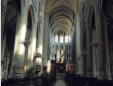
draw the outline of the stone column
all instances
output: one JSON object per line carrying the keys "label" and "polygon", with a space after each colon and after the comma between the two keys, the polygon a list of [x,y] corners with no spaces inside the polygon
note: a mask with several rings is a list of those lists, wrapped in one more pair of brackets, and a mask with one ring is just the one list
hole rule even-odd
{"label": "stone column", "polygon": [[24,67],[27,66],[28,60],[28,54],[29,44],[25,43],[24,42],[25,49],[24,62]]}
{"label": "stone column", "polygon": [[4,25],[5,21],[6,14],[7,8],[7,1],[9,0],[2,0],[1,3],[1,38],[3,38]]}
{"label": "stone column", "polygon": [[72,49],[70,44],[70,58],[72,61]]}
{"label": "stone column", "polygon": [[46,18],[45,16],[45,21],[43,33],[43,48],[42,61],[42,65],[45,66],[47,61],[48,52],[48,48],[49,40],[48,42],[49,36],[49,29],[51,29],[49,26],[49,15],[47,14]]}
{"label": "stone column", "polygon": [[1,60],[3,60],[5,51],[6,43],[7,32],[7,29],[3,29],[6,30],[6,31],[4,31],[3,37],[1,43],[1,51],[2,49],[1,54]]}
{"label": "stone column", "polygon": [[[4,56],[6,45],[6,43],[7,31],[5,31],[4,35],[1,42],[3,42],[1,44],[1,75],[4,75],[4,66],[7,64],[2,63],[2,61],[3,63],[5,59]],[[6,68],[5,67],[5,69],[6,69]]]}
{"label": "stone column", "polygon": [[58,43],[60,43],[60,36],[58,32]]}
{"label": "stone column", "polygon": [[54,43],[54,56],[53,60],[55,60],[56,48],[55,50],[56,46]]}
{"label": "stone column", "polygon": [[66,43],[66,60],[68,60],[68,50],[67,52],[68,48],[67,46],[68,46]]}
{"label": "stone column", "polygon": [[16,71],[16,75],[20,77],[23,77],[24,73],[24,61],[25,47],[23,41],[24,43],[27,29],[27,12],[26,8],[22,8],[21,15],[22,16],[18,18],[17,26],[16,31],[15,43],[14,48],[14,52],[13,61],[11,62],[14,62],[12,66],[12,72],[15,73]]}
{"label": "stone column", "polygon": [[54,53],[53,48],[53,44],[51,48],[52,52],[52,56],[51,60],[52,60],[54,55],[53,56]]}
{"label": "stone column", "polygon": [[5,50],[6,38],[7,33],[7,29],[5,28],[4,27],[5,20],[7,8],[7,0],[2,0],[1,3],[1,40],[2,40],[1,44],[2,42],[1,47],[2,51],[1,52],[1,61],[3,59]]}
{"label": "stone column", "polygon": [[[28,36],[29,34],[29,38],[25,40],[27,41],[25,42],[29,42],[27,43],[29,44],[25,45],[25,52],[24,59],[27,59],[24,61],[27,61],[25,65],[23,66],[27,66],[27,69],[31,68],[33,65],[33,58],[36,51],[37,51],[36,46],[36,39],[39,39],[35,37],[37,37],[37,22],[32,21],[33,23],[32,22],[32,27],[31,28],[27,28],[27,30],[30,29],[32,30],[30,30]],[[38,52],[38,53],[42,54],[39,52]],[[38,45],[39,47],[39,42]],[[28,22],[28,21],[27,20],[27,22]],[[27,35],[26,34],[26,36],[27,36]]]}
{"label": "stone column", "polygon": [[68,43],[68,60],[70,60],[70,48],[69,47],[70,45]]}
{"label": "stone column", "polygon": [[54,57],[54,44],[52,47],[52,61]]}
{"label": "stone column", "polygon": [[[106,79],[111,80],[111,76],[110,67],[110,61],[109,48],[108,38],[108,34],[107,31],[108,33],[107,29],[108,30],[107,26],[107,22],[106,21],[103,21],[104,28],[104,30],[105,36],[104,34],[105,39],[105,43],[106,49],[105,47],[106,57],[105,55],[106,58],[105,59],[106,63],[105,61],[106,67],[106,71],[105,69],[106,73]],[[104,15],[103,20],[104,20],[105,16]]]}
{"label": "stone column", "polygon": [[20,25],[21,18],[20,13],[17,18],[16,31],[15,38],[14,51],[12,59],[11,70],[9,70],[9,75],[11,76],[15,76],[17,72],[17,64],[18,66],[17,61],[18,61],[20,60],[17,60],[19,51],[18,48],[19,50],[19,44],[16,44],[21,42],[19,42],[19,38],[18,34],[19,36],[19,31],[21,30],[19,30],[21,23]]}
{"label": "stone column", "polygon": [[[24,62],[23,61],[24,61],[24,56],[21,57],[21,55],[18,54],[20,53],[19,47],[20,47],[20,43],[22,43],[22,42],[20,42],[19,36],[21,35],[19,33],[20,33],[20,30],[22,30],[20,28],[22,24],[20,24],[20,21],[21,21],[21,17],[18,17],[17,27],[16,27],[16,35],[15,35],[16,37],[15,37],[15,45],[14,45],[14,56],[13,56],[13,61],[12,62],[14,63],[12,64],[12,68],[11,68],[12,70],[11,70],[12,76],[16,77],[14,75],[16,75],[16,73],[20,73],[20,70],[22,68],[22,66],[25,66],[23,65]],[[21,71],[22,74],[22,71]],[[25,46],[23,45],[23,46]],[[21,60],[23,60],[21,61]],[[19,47],[18,46],[19,46]],[[20,57],[21,57],[21,58]],[[21,64],[21,65],[20,65]],[[19,71],[18,70],[19,70]],[[20,76],[20,75],[19,75]]]}
{"label": "stone column", "polygon": [[90,47],[91,46],[93,45],[91,44],[90,40],[91,42],[90,37],[90,33],[89,20],[89,14],[85,14],[87,15],[86,20],[86,39],[87,53],[87,58],[86,65],[87,63],[86,68],[86,75],[87,77],[91,77],[92,74],[91,73],[92,69],[90,68],[92,68],[91,63],[92,57],[91,59],[90,52],[91,54]]}
{"label": "stone column", "polygon": [[97,61],[98,69],[98,78],[100,79],[104,79],[104,70],[105,72],[104,67],[104,56],[103,49],[104,51],[103,41],[102,36],[103,38],[102,31],[103,33],[102,29],[103,31],[102,24],[102,0],[96,0],[94,1],[95,15],[96,17],[95,21],[96,25],[96,29],[97,43],[97,51],[96,49],[97,53],[97,59],[98,63]]}
{"label": "stone column", "polygon": [[63,42],[65,45],[65,33],[63,33]]}
{"label": "stone column", "polygon": [[[96,32],[97,31],[93,30],[92,35],[92,58],[93,62],[92,67],[93,65],[93,72],[92,70],[93,74],[93,77],[97,77],[97,65],[98,67],[96,60],[97,60],[96,47],[97,40],[96,37]],[[93,27],[92,29],[94,29]]]}
{"label": "stone column", "polygon": [[80,18],[78,14],[76,17],[76,25],[75,30],[76,38],[75,42],[76,48],[76,70],[77,74],[82,75],[83,73],[83,64],[81,56],[81,42],[80,41],[81,37],[81,33],[80,30],[81,32],[80,27]]}
{"label": "stone column", "polygon": [[68,51],[68,60],[70,60],[69,57],[69,43],[67,47],[68,49],[67,48]]}

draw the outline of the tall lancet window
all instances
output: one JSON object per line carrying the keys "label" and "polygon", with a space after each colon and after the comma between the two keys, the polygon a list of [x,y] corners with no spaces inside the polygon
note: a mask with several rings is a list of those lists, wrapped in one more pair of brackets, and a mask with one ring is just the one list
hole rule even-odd
{"label": "tall lancet window", "polygon": [[70,43],[71,40],[71,36],[69,34],[69,38],[68,39]]}
{"label": "tall lancet window", "polygon": [[68,43],[69,38],[67,34],[65,37],[65,43]]}
{"label": "tall lancet window", "polygon": [[63,34],[61,32],[60,37],[60,43],[63,43]]}
{"label": "tall lancet window", "polygon": [[58,42],[58,35],[56,33],[55,38],[55,42]]}

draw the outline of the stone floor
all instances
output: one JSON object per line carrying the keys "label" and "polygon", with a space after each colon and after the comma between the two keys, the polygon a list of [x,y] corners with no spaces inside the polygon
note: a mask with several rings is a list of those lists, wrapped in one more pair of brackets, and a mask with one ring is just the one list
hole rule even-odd
{"label": "stone floor", "polygon": [[2,80],[2,85],[0,86],[113,86],[113,81],[105,80],[99,80],[94,78],[90,78],[77,76],[70,76],[70,75],[63,77],[63,76],[62,74],[58,74],[56,78],[58,79],[48,78],[39,77],[34,79],[24,79],[20,78],[19,80],[19,78],[15,78]]}
{"label": "stone floor", "polygon": [[54,84],[53,86],[67,86],[66,82],[63,80],[57,80]]}

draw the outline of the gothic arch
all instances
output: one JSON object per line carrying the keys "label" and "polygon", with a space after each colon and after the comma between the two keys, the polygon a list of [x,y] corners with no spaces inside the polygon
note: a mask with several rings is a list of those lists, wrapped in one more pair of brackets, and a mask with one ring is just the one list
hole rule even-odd
{"label": "gothic arch", "polygon": [[71,34],[72,30],[73,30],[72,25],[73,25],[74,17],[75,16],[74,11],[70,8],[64,5],[59,5],[61,6],[58,6],[51,10],[50,14],[49,15],[49,21],[51,25],[52,32],[54,33],[56,31],[63,31],[67,33],[65,34]]}

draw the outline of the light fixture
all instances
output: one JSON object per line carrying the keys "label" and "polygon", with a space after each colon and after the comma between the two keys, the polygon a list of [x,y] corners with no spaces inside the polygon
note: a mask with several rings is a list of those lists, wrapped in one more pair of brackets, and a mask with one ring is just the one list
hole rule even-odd
{"label": "light fixture", "polygon": [[40,66],[42,63],[42,59],[40,58],[36,58],[36,64],[37,62]]}
{"label": "light fixture", "polygon": [[56,63],[59,63],[60,62],[60,58],[57,58]]}
{"label": "light fixture", "polygon": [[62,58],[60,63],[62,64],[64,61],[64,59]]}
{"label": "light fixture", "polygon": [[47,70],[46,70],[48,74],[51,72],[51,60],[48,60],[47,66]]}
{"label": "light fixture", "polygon": [[42,56],[42,45],[40,45],[38,49],[38,51]]}
{"label": "light fixture", "polygon": [[36,61],[39,65],[40,64],[42,63],[41,54],[39,52],[35,52],[33,56],[33,61],[34,65]]}
{"label": "light fixture", "polygon": [[27,68],[26,64],[24,67],[24,72],[26,72]]}

